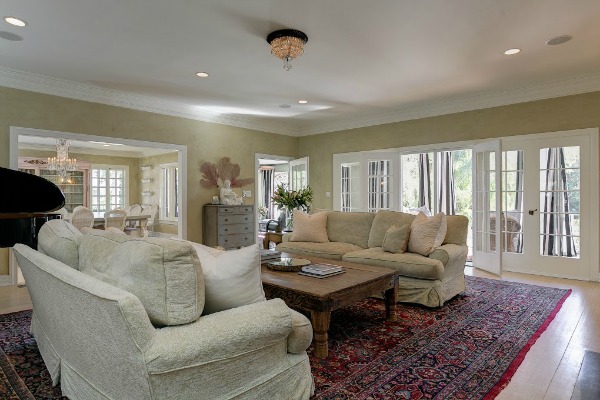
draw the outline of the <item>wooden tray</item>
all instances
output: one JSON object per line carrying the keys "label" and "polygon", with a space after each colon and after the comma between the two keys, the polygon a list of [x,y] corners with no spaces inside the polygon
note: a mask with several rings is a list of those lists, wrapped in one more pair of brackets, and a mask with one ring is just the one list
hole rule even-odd
{"label": "wooden tray", "polygon": [[302,267],[311,264],[310,260],[298,258],[281,258],[281,261],[273,261],[267,262],[267,268],[277,271],[290,272],[297,272],[301,271]]}

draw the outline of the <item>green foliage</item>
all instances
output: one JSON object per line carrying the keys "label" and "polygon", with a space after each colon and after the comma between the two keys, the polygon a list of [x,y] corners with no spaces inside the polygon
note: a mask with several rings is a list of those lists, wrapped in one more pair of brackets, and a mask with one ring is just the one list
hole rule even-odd
{"label": "green foliage", "polygon": [[296,191],[290,191],[286,189],[285,185],[282,184],[277,186],[272,197],[272,201],[279,209],[284,208],[290,211],[294,209],[301,209],[309,212],[313,199],[313,190],[309,187]]}

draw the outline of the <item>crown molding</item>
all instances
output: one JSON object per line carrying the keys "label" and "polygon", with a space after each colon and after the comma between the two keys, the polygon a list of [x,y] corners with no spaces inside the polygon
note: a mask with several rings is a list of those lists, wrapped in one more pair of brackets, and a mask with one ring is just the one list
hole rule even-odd
{"label": "crown molding", "polygon": [[366,127],[436,116],[559,97],[597,91],[600,91],[600,74],[577,77],[556,81],[492,92],[484,92],[473,95],[423,102],[378,113],[368,113],[358,114],[338,119],[317,120],[310,122],[276,118],[258,117],[235,114],[220,114],[204,110],[197,106],[107,89],[88,84],[76,82],[0,67],[0,86],[120,107],[171,116],[291,136],[304,136]]}
{"label": "crown molding", "polygon": [[220,114],[204,110],[197,106],[170,101],[162,100],[156,98],[102,88],[88,84],[75,82],[7,68],[0,66],[0,86],[91,102],[131,109],[171,116],[214,123],[267,132],[295,136],[299,133],[288,121],[284,122],[274,118],[270,119],[234,114]]}
{"label": "crown molding", "polygon": [[600,74],[565,79],[562,80],[492,92],[485,92],[469,96],[457,97],[443,100],[424,102],[379,113],[364,114],[328,122],[320,121],[303,125],[300,130],[302,136],[360,128],[423,118],[514,104],[591,92],[600,91]]}

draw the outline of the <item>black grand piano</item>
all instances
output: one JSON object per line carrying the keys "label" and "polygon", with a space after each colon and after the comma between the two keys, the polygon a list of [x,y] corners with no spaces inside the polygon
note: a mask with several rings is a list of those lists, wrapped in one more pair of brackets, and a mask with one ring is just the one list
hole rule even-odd
{"label": "black grand piano", "polygon": [[18,243],[23,243],[37,250],[37,236],[40,228],[46,221],[62,217],[59,213],[52,213],[65,205],[64,195],[55,184],[41,177],[22,172],[0,167],[0,183],[2,190],[0,197],[0,247],[11,247]]}

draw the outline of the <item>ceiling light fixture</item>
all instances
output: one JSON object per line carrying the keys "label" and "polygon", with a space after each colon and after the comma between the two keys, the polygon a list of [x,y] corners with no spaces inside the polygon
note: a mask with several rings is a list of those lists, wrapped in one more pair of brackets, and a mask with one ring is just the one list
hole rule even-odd
{"label": "ceiling light fixture", "polygon": [[517,48],[511,48],[513,49],[509,49],[504,52],[505,55],[512,55],[517,54],[522,50]]}
{"label": "ceiling light fixture", "polygon": [[555,45],[559,45],[567,42],[571,40],[572,38],[572,36],[568,35],[563,35],[555,37],[554,37],[546,41],[546,44],[551,46]]}
{"label": "ceiling light fixture", "polygon": [[283,67],[287,72],[292,68],[291,64],[291,60],[303,54],[304,50],[304,44],[309,40],[306,34],[298,30],[290,29],[282,29],[270,33],[266,39],[271,46],[271,53],[278,58],[284,61]]}
{"label": "ceiling light fixture", "polygon": [[301,104],[306,104],[309,102],[306,100],[299,100],[298,103]]}
{"label": "ceiling light fixture", "polygon": [[7,16],[3,18],[6,22],[12,25],[20,27],[23,27],[27,25],[27,22],[18,18],[10,16]]}
{"label": "ceiling light fixture", "polygon": [[58,156],[54,157],[48,158],[48,170],[57,172],[61,179],[61,182],[67,178],[67,172],[77,171],[77,160],[69,158],[68,152],[70,141],[66,139],[57,139],[56,143],[57,155]]}
{"label": "ceiling light fixture", "polygon": [[206,72],[198,72],[194,75],[198,76],[196,77],[205,78],[209,76],[210,75]]}

